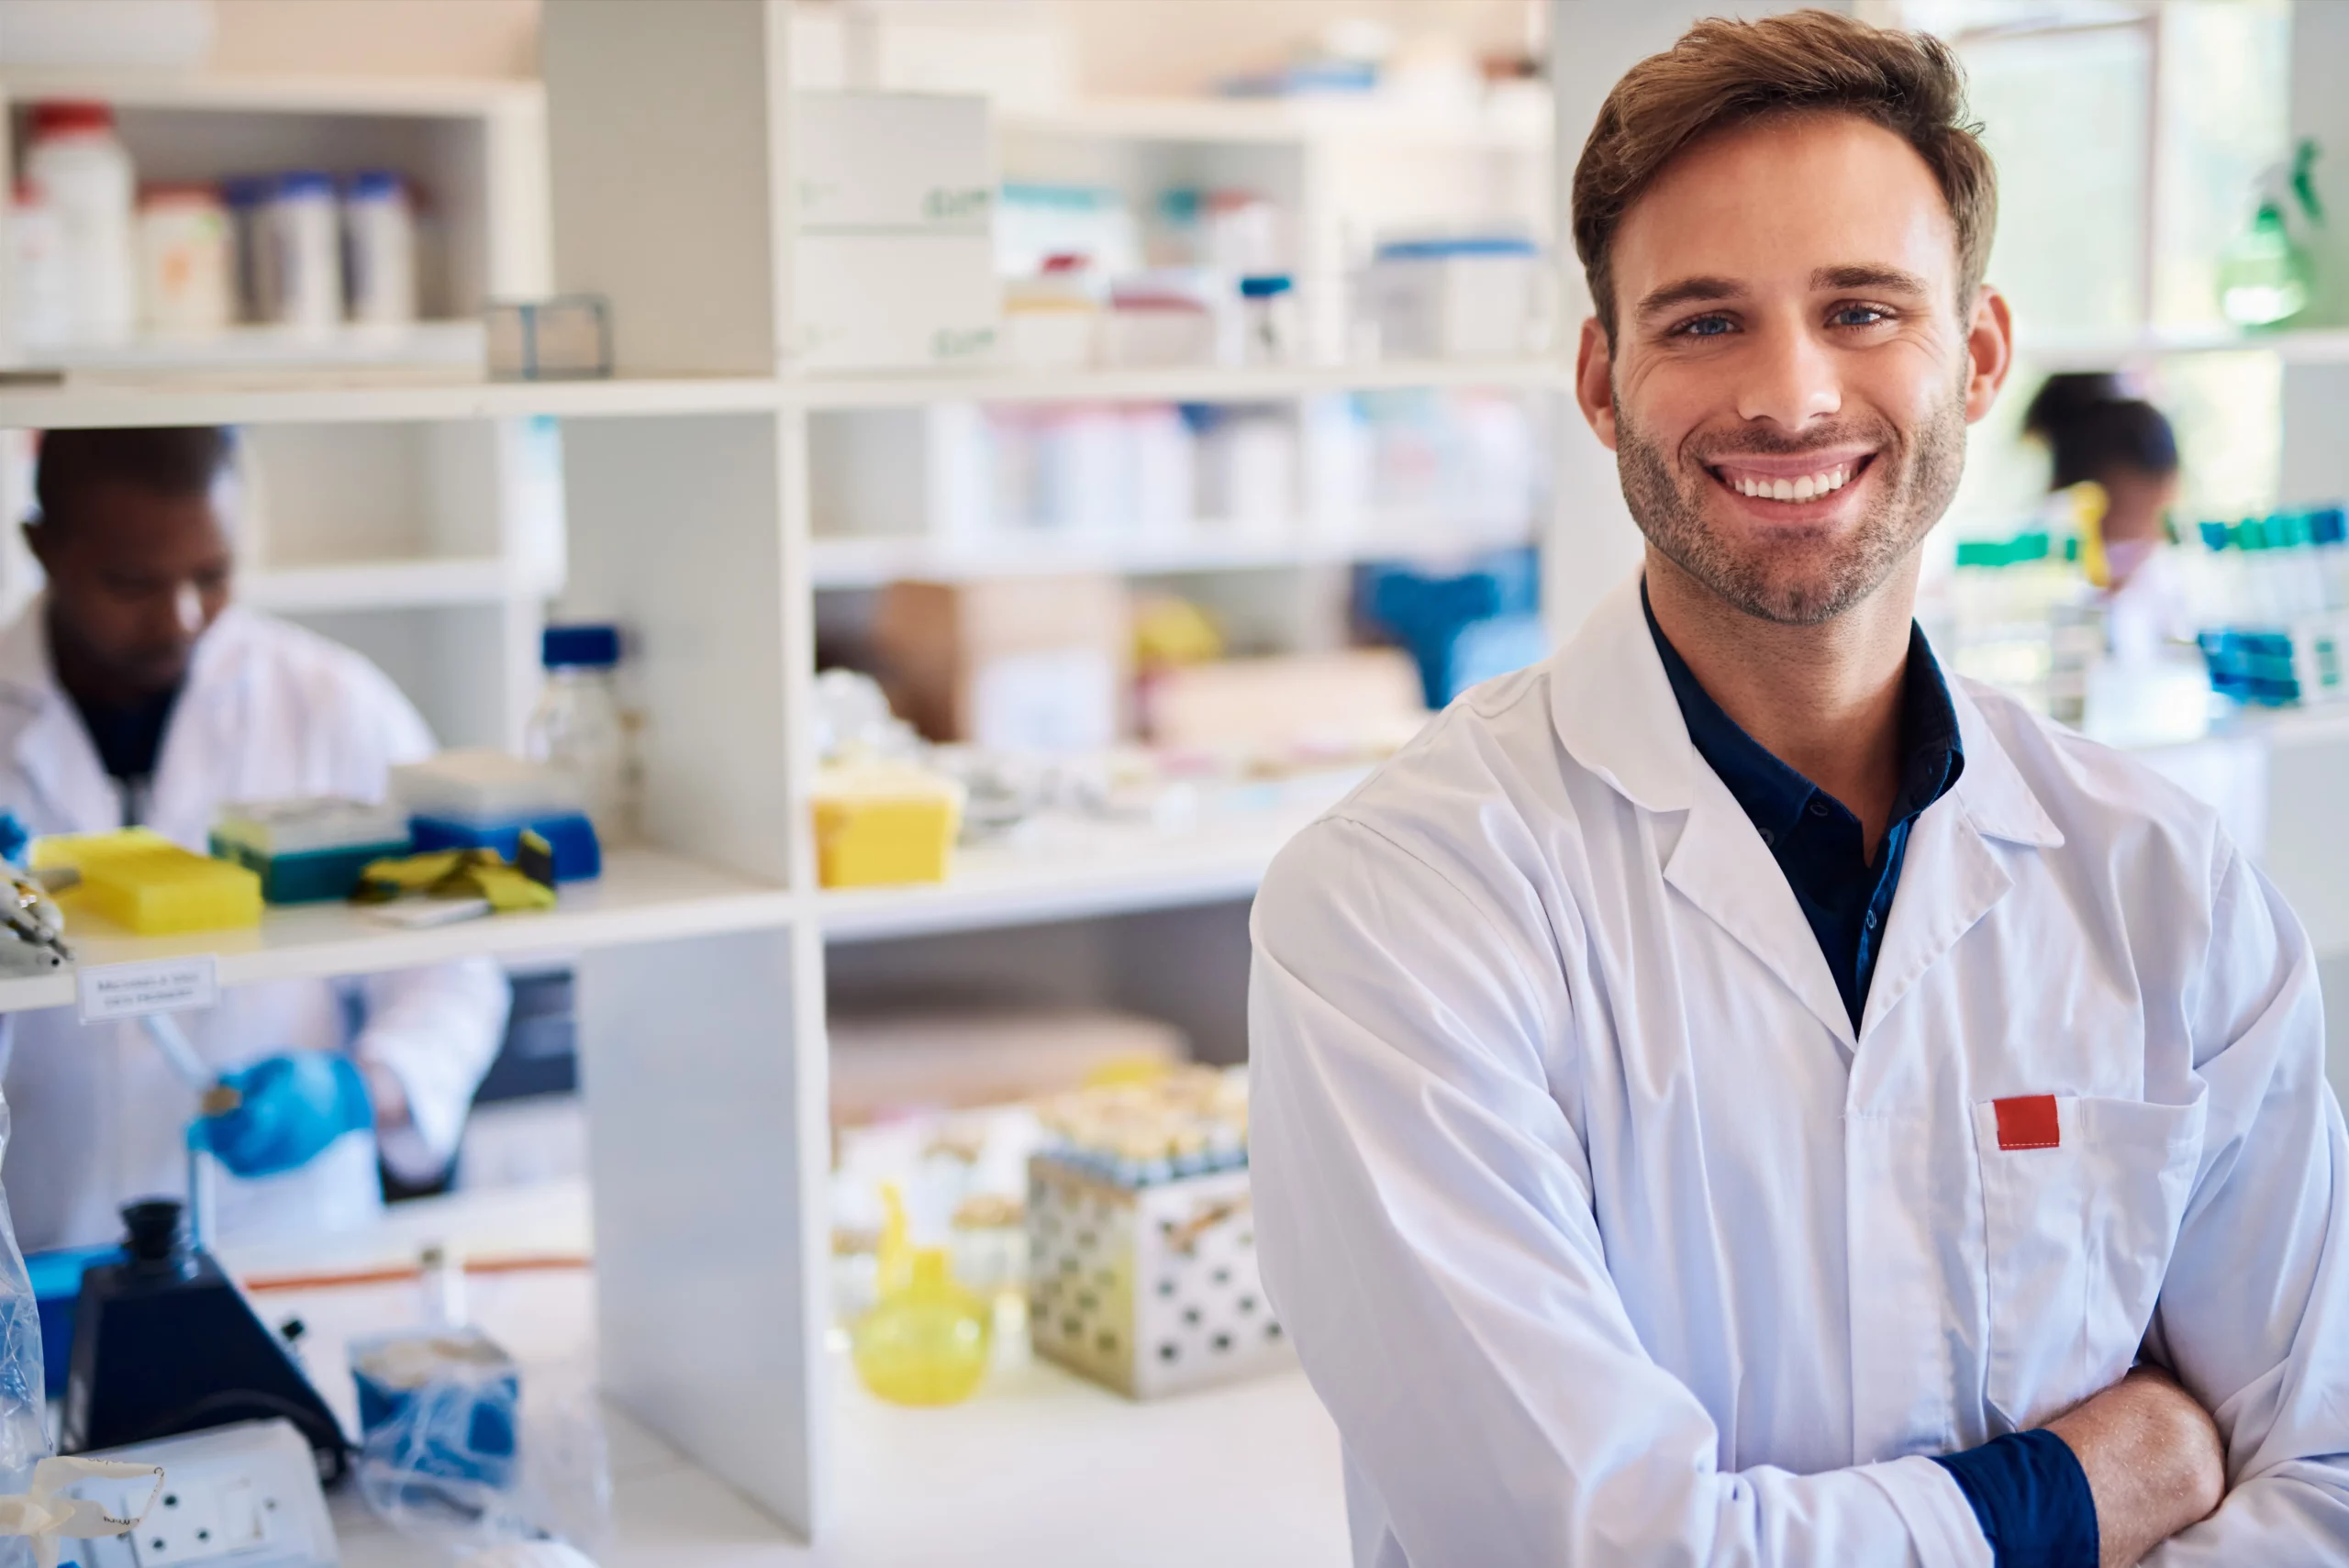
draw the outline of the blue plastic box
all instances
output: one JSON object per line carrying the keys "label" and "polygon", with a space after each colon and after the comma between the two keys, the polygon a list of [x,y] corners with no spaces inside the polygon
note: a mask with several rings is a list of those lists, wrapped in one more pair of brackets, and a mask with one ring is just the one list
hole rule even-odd
{"label": "blue plastic box", "polygon": [[495,850],[510,861],[516,860],[520,834],[527,828],[547,840],[552,853],[554,878],[558,884],[591,880],[601,874],[600,848],[591,821],[583,814],[573,812],[494,822],[481,822],[423,815],[410,818],[416,853],[451,849],[484,848]]}

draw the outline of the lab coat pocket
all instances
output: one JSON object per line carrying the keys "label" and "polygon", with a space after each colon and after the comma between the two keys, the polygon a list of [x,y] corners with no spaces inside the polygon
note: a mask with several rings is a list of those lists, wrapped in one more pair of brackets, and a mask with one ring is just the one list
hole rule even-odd
{"label": "lab coat pocket", "polygon": [[2203,1105],[2167,1106],[2119,1098],[2053,1096],[2056,1123],[2050,1140],[2031,1118],[2010,1116],[2003,1139],[1998,1101],[1973,1106],[1984,1208],[1987,1324],[1985,1393],[1994,1411],[2016,1430],[2034,1426],[2117,1380],[2132,1363],[2151,1319],[2190,1193],[2202,1136]]}

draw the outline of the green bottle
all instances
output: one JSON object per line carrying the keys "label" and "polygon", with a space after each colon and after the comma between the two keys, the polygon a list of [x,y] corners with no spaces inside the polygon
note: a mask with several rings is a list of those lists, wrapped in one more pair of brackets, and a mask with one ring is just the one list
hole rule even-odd
{"label": "green bottle", "polygon": [[[2271,188],[2263,195],[2250,225],[2229,243],[2219,261],[2218,271],[2221,312],[2232,323],[2251,329],[2280,326],[2305,310],[2313,292],[2313,264],[2308,249],[2296,238],[2287,218],[2285,196],[2274,189],[2278,170],[2262,179]],[[2299,145],[2288,183],[2292,198],[2311,226],[2322,222],[2310,172],[2318,150],[2313,140],[2304,139]]]}

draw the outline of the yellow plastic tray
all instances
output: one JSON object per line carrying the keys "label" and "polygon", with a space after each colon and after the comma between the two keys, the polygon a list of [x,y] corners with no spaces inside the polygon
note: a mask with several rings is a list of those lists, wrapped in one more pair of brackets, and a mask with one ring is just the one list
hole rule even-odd
{"label": "yellow plastic tray", "polygon": [[192,853],[147,828],[105,834],[43,838],[34,844],[33,860],[37,867],[71,866],[81,872],[81,883],[65,895],[67,910],[89,910],[136,934],[161,935],[256,926],[261,922],[262,906],[261,878],[249,869]]}

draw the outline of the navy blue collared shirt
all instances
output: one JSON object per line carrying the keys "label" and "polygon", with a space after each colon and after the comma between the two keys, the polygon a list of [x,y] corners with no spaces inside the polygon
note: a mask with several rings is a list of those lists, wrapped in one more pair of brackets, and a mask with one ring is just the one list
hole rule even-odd
{"label": "navy blue collared shirt", "polygon": [[1909,829],[1918,817],[1956,783],[1964,765],[1955,711],[1943,678],[1920,630],[1913,627],[1904,675],[1899,725],[1900,785],[1874,865],[1865,858],[1864,827],[1848,807],[1756,742],[1709,695],[1656,624],[1642,584],[1642,606],[1692,742],[1748,816],[1778,863],[1820,946],[1856,1033],[1900,875]]}
{"label": "navy blue collared shirt", "polygon": [[[1654,620],[1642,584],[1642,597],[1652,634],[1694,746],[1745,811],[1783,872],[1825,956],[1856,1034],[1900,875],[1909,829],[1919,816],[1954,785],[1965,766],[1955,712],[1945,682],[1920,631],[1913,627],[1903,678],[1899,728],[1900,782],[1891,819],[1872,865],[1865,857],[1863,826],[1848,808],[1755,741],[1707,694]],[[1999,1568],[2096,1568],[2101,1550],[2092,1492],[2076,1458],[2064,1440],[2044,1429],[2007,1434],[1971,1450],[1938,1458],[1968,1499]]]}

